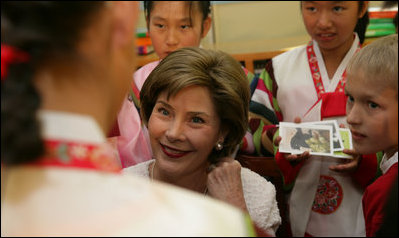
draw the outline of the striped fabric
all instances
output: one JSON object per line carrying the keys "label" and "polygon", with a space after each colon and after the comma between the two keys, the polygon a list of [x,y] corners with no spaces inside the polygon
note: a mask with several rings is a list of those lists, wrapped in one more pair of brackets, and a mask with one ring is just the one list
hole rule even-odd
{"label": "striped fabric", "polygon": [[[268,129],[272,128],[271,125],[275,125],[282,121],[283,117],[276,98],[277,90],[277,84],[275,80],[272,64],[272,60],[269,60],[266,64],[266,66],[258,76],[254,77],[251,83],[251,89],[252,95],[250,103],[250,109],[251,115],[250,124],[258,124],[257,128],[252,128],[254,146],[258,155],[267,156],[272,155],[271,152],[266,151],[261,145],[261,136],[263,132]],[[252,122],[254,121],[260,121],[258,122]]]}

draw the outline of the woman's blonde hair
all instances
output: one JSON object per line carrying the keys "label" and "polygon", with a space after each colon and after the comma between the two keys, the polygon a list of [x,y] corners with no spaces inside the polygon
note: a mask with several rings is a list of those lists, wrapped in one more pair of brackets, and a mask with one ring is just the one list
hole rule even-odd
{"label": "woman's blonde hair", "polygon": [[250,92],[248,82],[244,71],[239,62],[226,53],[219,51],[201,49],[197,47],[186,47],[173,52],[160,62],[160,64],[154,69],[146,80],[140,94],[142,121],[147,125],[149,119],[156,102],[160,94],[165,92],[168,98],[175,95],[181,90],[187,87],[195,85],[204,87],[208,89],[210,93],[218,115],[221,122],[221,130],[227,133],[221,151],[213,150],[209,156],[210,163],[215,163],[219,158],[230,155],[241,141],[248,127],[248,112],[250,96]]}

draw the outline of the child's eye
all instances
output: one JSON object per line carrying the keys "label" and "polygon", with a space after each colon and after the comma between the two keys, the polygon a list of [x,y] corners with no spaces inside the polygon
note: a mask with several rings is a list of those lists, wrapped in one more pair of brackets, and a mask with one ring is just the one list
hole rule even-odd
{"label": "child's eye", "polygon": [[307,7],[306,10],[312,12],[316,12],[316,8],[314,7]]}
{"label": "child's eye", "polygon": [[333,6],[333,11],[337,12],[341,12],[344,8],[340,6],[335,6],[334,8]]}
{"label": "child's eye", "polygon": [[369,108],[374,109],[378,108],[379,106],[379,105],[373,102],[368,102],[368,104]]}
{"label": "child's eye", "polygon": [[181,25],[181,29],[186,29],[190,28],[190,25]]}
{"label": "child's eye", "polygon": [[202,118],[198,117],[193,117],[192,120],[193,123],[204,123],[205,122]]}
{"label": "child's eye", "polygon": [[163,24],[155,24],[156,27],[161,29],[165,27],[164,26]]}

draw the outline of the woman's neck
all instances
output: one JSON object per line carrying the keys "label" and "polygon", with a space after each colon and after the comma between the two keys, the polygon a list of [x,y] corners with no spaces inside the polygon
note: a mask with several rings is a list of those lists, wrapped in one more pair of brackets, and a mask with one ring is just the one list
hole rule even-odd
{"label": "woman's neck", "polygon": [[320,51],[322,55],[326,69],[329,79],[332,79],[336,71],[346,55],[351,48],[354,40],[354,38],[352,37],[343,44],[335,48],[331,49],[326,49],[320,48]]}
{"label": "woman's neck", "polygon": [[150,171],[150,177],[153,179],[168,183],[180,187],[203,194],[205,194],[207,189],[207,172],[206,170],[207,166],[204,166],[204,169],[199,169],[192,173],[182,175],[170,174],[166,173],[160,169],[155,160],[149,167]]}

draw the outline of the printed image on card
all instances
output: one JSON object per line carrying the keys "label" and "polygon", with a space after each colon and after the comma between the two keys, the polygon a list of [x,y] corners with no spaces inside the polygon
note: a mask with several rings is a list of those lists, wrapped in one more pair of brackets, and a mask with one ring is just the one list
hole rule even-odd
{"label": "printed image on card", "polygon": [[292,123],[284,122],[280,122],[279,127],[279,134],[282,139],[279,146],[279,151],[285,153],[299,154],[308,151],[313,155],[333,156],[333,150],[332,125],[316,125]]}
{"label": "printed image on card", "polygon": [[[346,128],[339,128],[338,130],[342,139],[342,142],[345,149],[353,149],[352,140],[352,138],[350,130]],[[346,154],[341,151],[334,151],[334,157],[345,158],[352,159],[354,158],[350,155]]]}
{"label": "printed image on card", "polygon": [[344,147],[342,143],[342,139],[340,133],[338,133],[339,126],[338,125],[337,120],[328,120],[324,121],[320,121],[314,122],[301,123],[303,124],[322,125],[328,125],[332,126],[333,130],[333,151],[341,151],[345,148]]}

